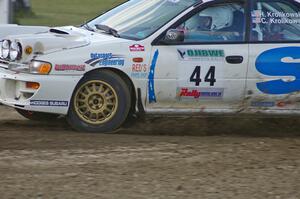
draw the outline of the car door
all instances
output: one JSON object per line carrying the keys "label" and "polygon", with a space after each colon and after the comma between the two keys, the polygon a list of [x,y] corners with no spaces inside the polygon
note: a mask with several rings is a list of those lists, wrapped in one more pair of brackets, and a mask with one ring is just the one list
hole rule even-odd
{"label": "car door", "polygon": [[251,10],[251,20],[252,24],[250,30],[250,52],[249,67],[247,85],[247,103],[249,108],[255,110],[276,110],[299,109],[300,73],[300,7],[298,2],[288,0],[284,1],[272,0],[268,1],[260,0],[252,1]]}
{"label": "car door", "polygon": [[[153,45],[151,66],[155,66],[155,76],[152,83],[149,84],[149,98],[147,106],[151,108],[165,108],[188,109],[213,111],[218,111],[228,109],[235,110],[240,108],[245,96],[246,75],[248,62],[248,45],[245,41],[245,32],[246,22],[244,1],[228,1],[224,2],[218,1],[218,3],[206,3],[197,8],[176,23]],[[172,29],[176,32],[182,32],[184,38],[180,41],[170,42],[165,41],[172,38]]]}

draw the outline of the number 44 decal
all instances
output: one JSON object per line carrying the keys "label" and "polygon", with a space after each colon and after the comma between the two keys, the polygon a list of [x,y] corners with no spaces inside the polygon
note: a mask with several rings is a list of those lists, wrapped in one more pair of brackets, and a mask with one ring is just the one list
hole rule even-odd
{"label": "number 44 decal", "polygon": [[[202,83],[201,74],[201,66],[196,66],[195,69],[192,74],[190,78],[190,82],[195,82],[196,87],[197,86],[200,86],[201,81]],[[209,82],[210,84],[210,86],[214,86],[215,82],[216,82],[215,73],[215,66],[211,66],[209,70],[205,76],[204,81],[205,82]]]}

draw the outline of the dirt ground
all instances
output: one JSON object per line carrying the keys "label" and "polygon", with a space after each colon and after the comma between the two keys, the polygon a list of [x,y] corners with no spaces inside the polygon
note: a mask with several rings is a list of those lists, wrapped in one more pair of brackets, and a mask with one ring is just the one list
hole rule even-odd
{"label": "dirt ground", "polygon": [[264,199],[300,199],[300,121],[297,117],[264,119],[260,118],[232,117],[218,118],[211,117],[195,118],[184,117],[178,118],[155,117],[147,118],[120,130],[117,134],[90,134],[74,132],[63,120],[56,122],[50,121],[46,123],[34,122],[24,119],[12,109],[0,106],[0,198],[61,198],[65,199],[78,198],[133,199],[137,198],[158,199],[178,198],[183,199],[230,199],[234,198],[241,199],[259,198]]}

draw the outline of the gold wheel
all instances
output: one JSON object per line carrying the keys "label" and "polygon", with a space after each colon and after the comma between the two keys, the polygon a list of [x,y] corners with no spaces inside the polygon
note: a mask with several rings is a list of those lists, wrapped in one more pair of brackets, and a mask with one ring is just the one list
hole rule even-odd
{"label": "gold wheel", "polygon": [[115,90],[107,83],[100,80],[92,80],[85,83],[79,87],[75,94],[74,99],[74,107],[78,117],[87,123],[94,125],[104,124],[105,123],[113,118],[118,108],[118,98]]}

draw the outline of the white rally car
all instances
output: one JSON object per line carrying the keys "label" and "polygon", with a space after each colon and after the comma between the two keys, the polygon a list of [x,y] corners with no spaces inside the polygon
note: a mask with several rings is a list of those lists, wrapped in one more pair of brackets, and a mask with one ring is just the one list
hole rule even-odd
{"label": "white rally car", "polygon": [[56,28],[40,27],[0,26],[1,47],[0,52],[0,103],[14,107],[22,114],[35,119],[50,118],[50,114],[65,115],[71,126],[79,131],[110,132],[120,127],[128,117],[138,111],[148,113],[187,113],[191,114],[204,113],[300,113],[300,3],[292,0],[137,0],[130,0],[79,27],[60,27]]}

